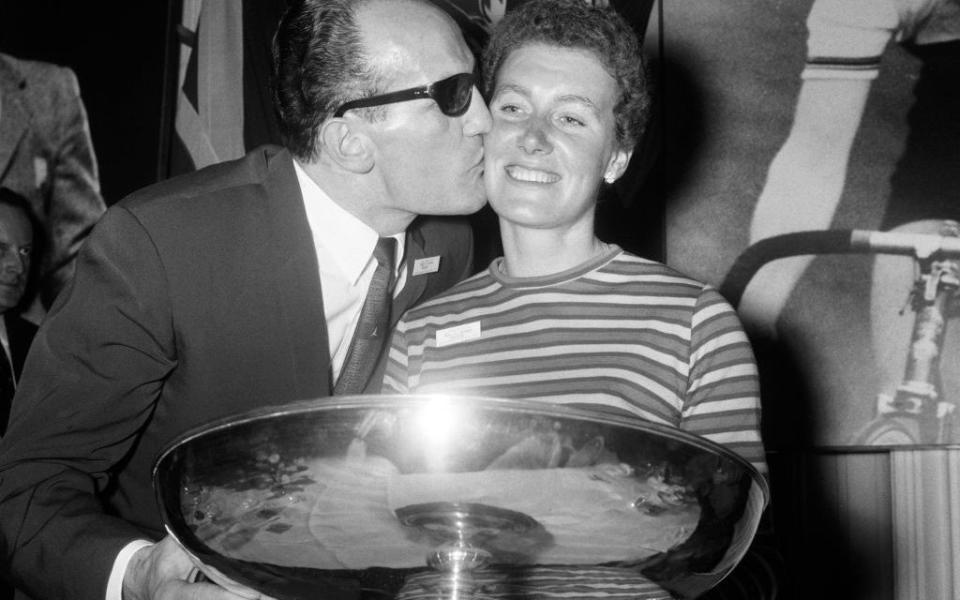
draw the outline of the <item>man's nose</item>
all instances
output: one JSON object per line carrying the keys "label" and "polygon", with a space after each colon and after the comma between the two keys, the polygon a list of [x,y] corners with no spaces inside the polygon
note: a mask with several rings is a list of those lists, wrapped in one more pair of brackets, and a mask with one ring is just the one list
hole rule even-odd
{"label": "man's nose", "polygon": [[464,116],[464,131],[465,135],[472,136],[485,134],[489,132],[492,125],[492,121],[490,113],[483,98],[478,89],[474,85],[472,92],[471,103],[467,112]]}
{"label": "man's nose", "polygon": [[6,249],[0,258],[0,267],[5,272],[9,273],[22,274],[26,272],[28,268],[27,260],[26,256],[22,255],[17,249]]}

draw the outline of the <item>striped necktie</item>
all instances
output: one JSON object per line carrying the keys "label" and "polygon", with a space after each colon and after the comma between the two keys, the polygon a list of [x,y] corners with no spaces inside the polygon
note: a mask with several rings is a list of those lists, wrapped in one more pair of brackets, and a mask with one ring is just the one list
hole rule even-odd
{"label": "striped necktie", "polygon": [[384,349],[390,334],[390,312],[394,282],[394,272],[396,245],[396,239],[387,237],[378,239],[373,255],[377,263],[350,346],[334,390],[335,395],[345,395],[362,393]]}

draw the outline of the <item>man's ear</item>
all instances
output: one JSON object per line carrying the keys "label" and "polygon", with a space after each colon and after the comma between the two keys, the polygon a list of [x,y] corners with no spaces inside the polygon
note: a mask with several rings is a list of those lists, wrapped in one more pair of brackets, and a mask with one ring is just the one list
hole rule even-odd
{"label": "man's ear", "polygon": [[356,173],[368,173],[374,166],[373,141],[356,125],[343,118],[332,118],[323,123],[320,130],[319,138],[321,146],[321,154],[325,154],[332,161],[345,170]]}
{"label": "man's ear", "polygon": [[618,149],[614,151],[609,160],[604,175],[604,180],[609,184],[614,183],[625,171],[632,155],[632,150]]}

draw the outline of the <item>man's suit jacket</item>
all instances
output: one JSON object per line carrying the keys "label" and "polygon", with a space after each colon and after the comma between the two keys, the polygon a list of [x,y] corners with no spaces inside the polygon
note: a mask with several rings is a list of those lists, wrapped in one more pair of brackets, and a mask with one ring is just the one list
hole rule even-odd
{"label": "man's suit jacket", "polygon": [[[331,395],[330,359],[316,255],[291,157],[284,149],[263,147],[242,158],[152,186],[111,208],[94,230],[79,255],[76,276],[55,303],[37,335],[25,367],[7,436],[0,443],[0,540],[18,586],[35,597],[103,600],[108,573],[119,550],[134,537],[163,535],[150,477],[153,462],[171,439],[203,423],[254,408]],[[449,287],[470,272],[471,238],[468,222],[422,219],[407,233],[407,283],[398,298],[394,319],[409,306]],[[439,272],[413,276],[414,259],[440,255]],[[104,498],[116,517],[105,515],[100,498]]]}
{"label": "man's suit jacket", "polygon": [[46,249],[39,268],[41,293],[46,301],[55,296],[72,275],[75,256],[90,229],[106,210],[100,194],[97,167],[85,110],[80,95],[76,76],[71,69],[41,62],[22,60],[0,53],[0,185],[12,189],[27,198],[44,230]]}
{"label": "man's suit jacket", "polygon": [[[2,316],[7,335],[10,352],[10,361],[15,382],[19,380],[27,353],[37,330],[37,326],[11,311],[6,311]],[[9,405],[10,399],[0,398],[0,432],[4,432],[9,413]],[[0,358],[6,360],[5,356]]]}

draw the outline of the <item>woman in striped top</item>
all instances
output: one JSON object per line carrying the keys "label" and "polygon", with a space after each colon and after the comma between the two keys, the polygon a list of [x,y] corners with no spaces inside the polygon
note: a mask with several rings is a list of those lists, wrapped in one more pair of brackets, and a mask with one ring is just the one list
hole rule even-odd
{"label": "woman in striped top", "polygon": [[496,29],[483,56],[484,82],[494,124],[485,141],[485,178],[489,202],[498,215],[504,252],[488,269],[409,312],[400,320],[391,343],[384,392],[450,393],[544,400],[604,407],[684,429],[730,447],[765,472],[759,428],[760,410],[757,372],[753,355],[735,312],[716,291],[661,264],[632,255],[596,237],[593,217],[602,184],[614,182],[624,171],[648,116],[649,96],[638,41],[627,23],[612,10],[593,8],[580,1],[526,3]]}
{"label": "woman in striped top", "polygon": [[[573,404],[637,415],[653,422],[671,425],[726,445],[765,473],[764,453],[759,430],[760,408],[757,370],[753,354],[735,312],[716,291],[661,264],[637,257],[597,238],[593,219],[601,187],[623,175],[647,119],[650,103],[638,39],[628,24],[612,10],[593,7],[581,0],[533,0],[510,12],[494,31],[483,57],[484,85],[494,123],[485,140],[485,182],[491,206],[498,215],[504,254],[484,271],[404,315],[394,332],[384,379],[385,393],[436,393],[530,399]],[[581,597],[670,598],[667,593],[638,574],[618,570],[619,579],[582,569],[569,569],[565,575],[576,574]],[[570,597],[562,576],[555,585],[533,585],[525,595],[520,586],[504,597]],[[413,600],[419,587],[410,581],[401,598]],[[522,581],[535,580],[543,569],[526,569]]]}

